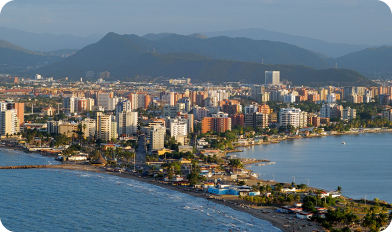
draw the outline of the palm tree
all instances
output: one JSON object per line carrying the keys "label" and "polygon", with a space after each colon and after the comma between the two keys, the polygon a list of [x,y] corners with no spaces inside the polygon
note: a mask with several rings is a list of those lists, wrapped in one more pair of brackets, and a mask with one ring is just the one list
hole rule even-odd
{"label": "palm tree", "polygon": [[337,192],[342,193],[342,189],[341,186],[338,186],[336,190]]}

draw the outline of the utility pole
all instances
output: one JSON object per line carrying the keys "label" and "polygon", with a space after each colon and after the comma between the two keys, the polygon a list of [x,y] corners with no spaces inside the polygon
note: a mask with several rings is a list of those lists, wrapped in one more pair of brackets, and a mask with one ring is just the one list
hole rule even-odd
{"label": "utility pole", "polygon": [[365,195],[365,209],[366,207],[366,199],[367,195]]}
{"label": "utility pole", "polygon": [[63,103],[57,103],[58,107],[58,115],[60,113],[59,106],[59,105]]}
{"label": "utility pole", "polygon": [[308,181],[307,189],[308,187],[308,194],[307,194],[309,197],[309,179],[308,178],[304,178]]}

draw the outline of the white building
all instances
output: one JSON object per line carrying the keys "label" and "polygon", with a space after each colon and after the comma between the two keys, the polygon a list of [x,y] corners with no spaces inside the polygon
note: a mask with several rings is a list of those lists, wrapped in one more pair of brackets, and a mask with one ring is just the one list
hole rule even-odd
{"label": "white building", "polygon": [[265,71],[265,84],[268,85],[268,84],[273,85],[279,85],[280,83],[280,71]]}
{"label": "white building", "polygon": [[295,97],[294,95],[290,94],[288,95],[284,95],[284,102],[287,103],[294,103],[296,98]]}
{"label": "white building", "polygon": [[137,129],[138,121],[138,112],[124,111],[120,113],[119,113],[116,118],[117,118],[118,133],[120,136],[124,135],[129,136],[137,133],[138,127]]}
{"label": "white building", "polygon": [[327,98],[327,103],[335,103],[336,101],[336,94],[334,93],[330,93],[332,94],[328,94],[326,100]]}
{"label": "white building", "polygon": [[245,106],[245,115],[251,113],[257,112],[258,110],[258,104],[255,104],[251,105]]}
{"label": "white building", "polygon": [[292,108],[281,108],[279,116],[280,126],[282,126],[286,127],[287,125],[291,125],[295,127],[295,128],[299,128],[300,126],[300,115],[301,111],[300,109]]}
{"label": "white building", "polygon": [[98,114],[97,117],[97,128],[96,130],[97,134],[97,138],[102,140],[109,141],[111,140],[112,127],[111,129],[112,123],[111,116],[109,115],[104,115]]}
{"label": "white building", "polygon": [[347,108],[343,110],[343,120],[346,120],[351,121],[351,120],[356,118],[356,109],[352,109],[349,107],[347,107]]}
{"label": "white building", "polygon": [[[179,136],[180,137],[186,137],[188,132],[187,128],[188,128],[187,122],[185,120],[177,119],[170,119],[170,129],[171,137],[174,137],[178,143]],[[184,145],[183,142],[182,145]]]}

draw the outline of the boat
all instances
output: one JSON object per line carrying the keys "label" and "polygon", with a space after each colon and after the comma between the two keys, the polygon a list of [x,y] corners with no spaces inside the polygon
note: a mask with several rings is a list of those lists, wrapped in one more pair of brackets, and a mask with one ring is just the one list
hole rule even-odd
{"label": "boat", "polygon": [[346,142],[342,141],[342,144],[345,145],[345,143]]}
{"label": "boat", "polygon": [[258,178],[258,174],[256,173],[250,173],[250,176],[257,178]]}
{"label": "boat", "polygon": [[262,166],[262,164],[258,163],[260,164],[255,164],[258,166]]}

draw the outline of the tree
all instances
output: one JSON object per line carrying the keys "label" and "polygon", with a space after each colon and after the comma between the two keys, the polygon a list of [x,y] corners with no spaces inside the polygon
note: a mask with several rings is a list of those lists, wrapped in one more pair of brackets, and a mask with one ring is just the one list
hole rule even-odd
{"label": "tree", "polygon": [[337,192],[342,193],[342,189],[341,186],[338,186],[336,190]]}
{"label": "tree", "polygon": [[235,168],[242,168],[244,166],[241,161],[240,159],[230,159],[229,162],[229,166],[231,166]]}
{"label": "tree", "polygon": [[173,172],[171,168],[170,167],[167,173],[169,181],[170,180],[172,180],[173,176]]}

